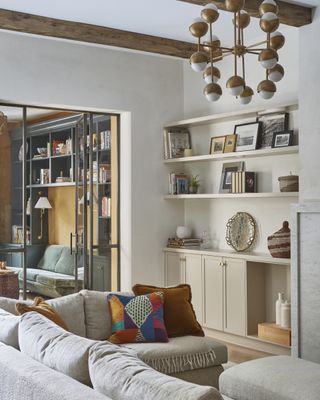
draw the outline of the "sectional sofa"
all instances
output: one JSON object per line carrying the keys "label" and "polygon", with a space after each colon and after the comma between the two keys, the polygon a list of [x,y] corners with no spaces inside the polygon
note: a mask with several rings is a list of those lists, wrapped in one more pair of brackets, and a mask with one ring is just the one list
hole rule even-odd
{"label": "sectional sofa", "polygon": [[[128,391],[130,400],[154,397],[133,397],[132,387],[142,387],[148,382],[154,382],[156,395],[153,399],[171,399],[223,399],[214,387],[218,387],[219,376],[223,370],[221,364],[227,362],[227,350],[225,346],[209,338],[188,336],[170,339],[169,343],[146,344],[142,343],[118,346],[105,342],[111,332],[111,323],[106,293],[83,290],[79,293],[48,301],[67,323],[73,339],[78,338],[96,346],[93,354],[91,350],[86,353],[87,363],[98,364],[100,359],[104,359],[109,369],[113,371],[110,382],[119,382],[128,364],[132,363],[131,373],[122,384],[125,388],[130,381]],[[33,393],[45,392],[45,396],[36,398],[57,399],[70,399],[83,397],[68,397],[68,393],[51,394],[54,384],[50,390],[46,387],[45,381],[66,381],[66,372],[61,379],[61,370],[54,364],[47,363],[48,358],[55,359],[49,356],[54,349],[54,345],[50,346],[50,350],[41,348],[39,352],[27,353],[33,347],[32,343],[40,343],[41,337],[50,330],[54,330],[51,326],[40,329],[42,322],[36,319],[39,315],[32,312],[20,317],[15,315],[16,300],[0,298],[0,325],[7,329],[0,329],[0,342],[4,343],[0,348],[0,387],[9,388],[16,380],[16,387],[22,386],[29,381],[28,390],[34,385]],[[81,393],[83,384],[92,385],[93,381],[79,383],[77,377],[70,376],[70,391]],[[23,329],[19,326],[19,338],[17,326],[24,320],[24,326],[28,321],[28,314],[33,317],[27,330],[28,338],[22,334]],[[84,348],[83,344],[76,346],[73,341],[69,347],[74,349],[72,354],[77,354]],[[114,394],[108,396],[112,399],[126,399],[126,393],[117,394],[116,388]],[[20,389],[16,388],[17,392],[4,398],[8,400],[22,399],[18,395]],[[142,382],[133,380],[138,368],[140,376],[148,376]],[[97,388],[101,379],[96,379],[93,386]],[[10,365],[8,373],[3,372],[5,365]],[[90,399],[100,398],[96,392]],[[59,334],[52,342],[61,340]],[[33,373],[41,371],[38,379]],[[58,354],[66,354],[66,348]],[[158,387],[166,388],[163,393]],[[180,389],[182,397],[177,397]],[[67,382],[61,387],[68,387]],[[21,342],[25,343],[21,350]],[[51,342],[49,337],[45,342]],[[151,393],[145,387],[146,393]],[[34,356],[42,353],[41,357]],[[137,388],[133,391],[139,393]]]}

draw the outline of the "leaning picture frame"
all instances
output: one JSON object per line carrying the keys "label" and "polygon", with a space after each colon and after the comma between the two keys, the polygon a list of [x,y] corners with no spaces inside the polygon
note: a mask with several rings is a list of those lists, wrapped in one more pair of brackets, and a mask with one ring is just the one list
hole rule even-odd
{"label": "leaning picture frame", "polygon": [[276,132],[273,135],[272,148],[287,147],[292,145],[293,143],[293,130],[286,130],[288,131]]}
{"label": "leaning picture frame", "polygon": [[275,132],[280,132],[288,130],[289,118],[289,114],[286,112],[275,112],[271,113],[259,114],[257,118],[257,122],[261,122],[261,129],[260,148],[271,148],[272,146],[273,136]]}
{"label": "leaning picture frame", "polygon": [[190,132],[186,130],[174,131],[175,130],[165,132],[164,138],[165,158],[175,158],[184,157],[184,149],[191,149],[191,141]]}
{"label": "leaning picture frame", "polygon": [[231,163],[224,163],[222,167],[222,170],[220,184],[219,193],[231,193],[232,179],[232,172],[237,172],[244,171],[245,166],[244,162],[233,162]]}
{"label": "leaning picture frame", "polygon": [[249,123],[236,125],[234,129],[234,134],[237,135],[236,147],[235,151],[237,152],[254,150],[258,148],[259,143],[261,126],[261,122],[257,121],[259,122],[255,122]]}

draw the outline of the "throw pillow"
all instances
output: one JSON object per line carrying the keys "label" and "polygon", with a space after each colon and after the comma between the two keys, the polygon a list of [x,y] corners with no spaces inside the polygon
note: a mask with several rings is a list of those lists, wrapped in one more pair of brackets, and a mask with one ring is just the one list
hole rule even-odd
{"label": "throw pillow", "polygon": [[45,302],[43,298],[39,297],[35,297],[33,305],[29,305],[21,303],[17,303],[16,306],[16,310],[19,315],[22,315],[28,312],[34,311],[44,316],[58,325],[64,329],[68,331],[68,328],[66,324],[60,316],[49,304]]}
{"label": "throw pillow", "polygon": [[91,384],[88,367],[88,357],[90,348],[98,342],[78,336],[66,331],[50,320],[36,312],[28,312],[21,316],[19,327],[19,343],[21,352],[27,355],[37,361],[78,381],[87,385]]}
{"label": "throw pillow", "polygon": [[0,308],[0,342],[13,347],[19,349],[18,335],[18,331],[19,323],[21,317],[12,314]]}
{"label": "throw pillow", "polygon": [[179,285],[175,287],[163,288],[148,285],[136,284],[132,289],[135,295],[137,296],[160,291],[164,293],[164,320],[168,335],[168,337],[177,337],[189,335],[198,336],[204,336],[204,333],[199,323],[197,322],[195,313],[191,301],[191,287],[186,284]]}
{"label": "throw pillow", "polygon": [[135,297],[133,296],[126,296],[115,294],[108,294],[108,300],[110,308],[112,327],[112,334],[108,340],[113,343],[119,344],[121,343],[144,342],[167,342],[168,338],[163,319],[163,294],[158,292]]}

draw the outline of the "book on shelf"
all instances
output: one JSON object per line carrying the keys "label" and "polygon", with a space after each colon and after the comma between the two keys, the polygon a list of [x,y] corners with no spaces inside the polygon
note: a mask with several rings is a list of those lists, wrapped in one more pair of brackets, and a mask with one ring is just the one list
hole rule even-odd
{"label": "book on shelf", "polygon": [[111,164],[106,163],[104,164],[100,164],[99,169],[99,183],[103,183],[110,182],[111,180]]}
{"label": "book on shelf", "polygon": [[106,196],[103,196],[101,200],[101,217],[111,217],[111,198]]}
{"label": "book on shelf", "polygon": [[100,131],[100,150],[106,150],[111,148],[111,132],[110,130]]}
{"label": "book on shelf", "polygon": [[174,238],[169,238],[167,242],[167,247],[176,248],[198,247],[201,245],[202,241],[200,238],[188,238],[184,239]]}
{"label": "book on shelf", "polygon": [[171,173],[168,175],[169,181],[169,194],[173,195],[176,194],[188,194],[188,180],[189,182],[187,175],[183,173]]}
{"label": "book on shelf", "polygon": [[234,193],[255,193],[256,191],[257,185],[256,172],[240,171],[238,172],[232,172],[231,179],[231,192]]}

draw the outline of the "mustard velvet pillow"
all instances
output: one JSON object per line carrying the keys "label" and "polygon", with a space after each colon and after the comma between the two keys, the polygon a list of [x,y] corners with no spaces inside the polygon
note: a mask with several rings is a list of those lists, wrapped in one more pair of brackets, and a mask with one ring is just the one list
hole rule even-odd
{"label": "mustard velvet pillow", "polygon": [[157,292],[162,292],[164,295],[164,320],[168,336],[169,337],[177,337],[189,335],[198,336],[204,336],[204,333],[200,325],[197,321],[195,313],[191,301],[192,298],[190,285],[186,284],[182,284],[175,287],[163,288],[147,285],[137,284],[132,289],[136,296]]}
{"label": "mustard velvet pillow", "polygon": [[54,308],[44,301],[44,299],[40,297],[36,297],[33,304],[29,305],[21,303],[17,303],[16,306],[16,310],[19,315],[22,315],[28,312],[30,312],[34,311],[44,316],[55,323],[59,326],[67,331],[69,330],[66,324],[62,318],[60,316],[54,309]]}

